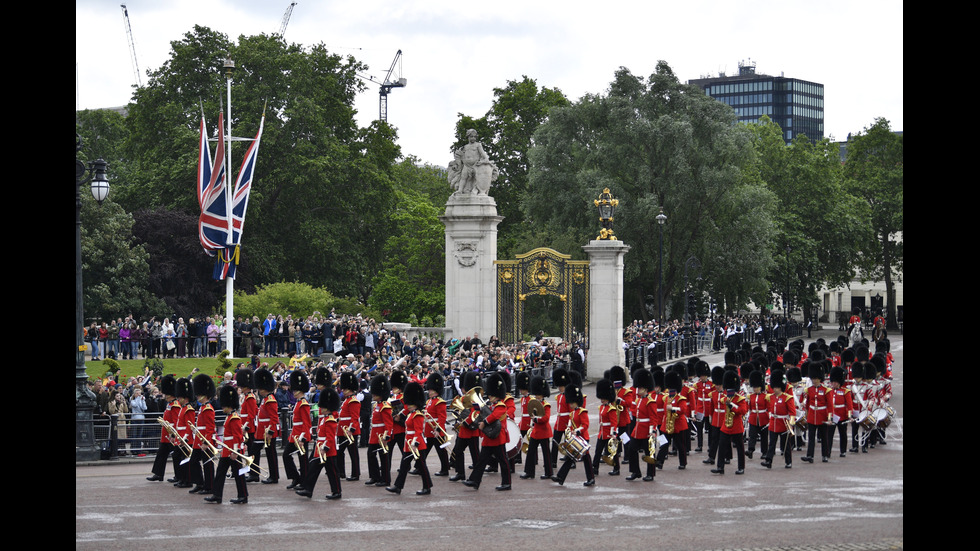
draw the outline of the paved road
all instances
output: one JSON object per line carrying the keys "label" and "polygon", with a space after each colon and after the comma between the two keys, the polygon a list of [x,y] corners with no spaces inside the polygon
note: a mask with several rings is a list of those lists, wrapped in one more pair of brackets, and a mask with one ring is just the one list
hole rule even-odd
{"label": "paved road", "polygon": [[[676,458],[670,458],[652,483],[607,476],[604,464],[596,488],[585,488],[582,468],[572,471],[564,487],[542,480],[524,481],[514,477],[514,491],[495,492],[500,475],[487,474],[479,491],[436,477],[432,496],[414,496],[421,480],[411,476],[401,497],[358,482],[343,483],[343,500],[329,503],[322,498],[329,488],[323,479],[312,501],[277,486],[251,485],[248,505],[211,505],[168,484],[145,482],[150,466],[147,460],[76,466],[76,550],[170,549],[218,546],[225,548],[302,548],[309,545],[363,548],[396,546],[400,549],[471,549],[490,545],[510,548],[618,549],[643,547],[657,549],[903,549],[904,496],[903,433],[903,339],[892,338],[895,363],[892,404],[899,414],[888,430],[888,444],[863,454],[834,455],[829,464],[796,462],[786,471],[778,459],[771,471],[760,466],[758,458],[749,462],[744,476],[710,474],[701,454],[692,454],[687,471],[676,470]],[[438,464],[434,453],[429,455],[430,469]],[[226,496],[235,494],[233,485],[227,484]],[[721,356],[711,356],[708,363],[717,364]],[[834,332],[813,335],[835,338]]]}

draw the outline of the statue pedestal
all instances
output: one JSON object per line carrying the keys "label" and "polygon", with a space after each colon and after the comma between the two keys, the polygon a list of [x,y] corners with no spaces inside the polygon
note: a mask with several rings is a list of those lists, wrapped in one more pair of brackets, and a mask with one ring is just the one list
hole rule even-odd
{"label": "statue pedestal", "polygon": [[497,257],[497,226],[503,218],[497,215],[496,204],[492,197],[485,195],[455,193],[447,201],[445,214],[439,218],[446,227],[445,257],[446,275],[446,326],[452,329],[454,337],[463,338],[477,334],[484,343],[496,332],[496,273],[494,262]]}
{"label": "statue pedestal", "polygon": [[629,246],[618,240],[592,240],[583,249],[589,257],[590,265],[590,294],[589,347],[587,362],[587,374],[589,380],[596,380],[602,377],[603,373],[614,365],[624,366],[625,353],[622,347],[623,334],[624,255],[630,250]]}

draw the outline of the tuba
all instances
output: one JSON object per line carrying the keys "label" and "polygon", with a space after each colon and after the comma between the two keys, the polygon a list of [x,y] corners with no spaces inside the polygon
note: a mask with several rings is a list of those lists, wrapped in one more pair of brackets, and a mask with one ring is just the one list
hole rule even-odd
{"label": "tuba", "polygon": [[[471,388],[463,397],[462,404],[466,410],[475,405],[480,409],[479,417],[474,421],[474,425],[484,422],[491,413],[491,409],[481,395],[482,388],[478,386]],[[499,419],[491,423],[486,424],[482,430],[485,435],[492,439],[496,438],[500,434],[501,426]]]}

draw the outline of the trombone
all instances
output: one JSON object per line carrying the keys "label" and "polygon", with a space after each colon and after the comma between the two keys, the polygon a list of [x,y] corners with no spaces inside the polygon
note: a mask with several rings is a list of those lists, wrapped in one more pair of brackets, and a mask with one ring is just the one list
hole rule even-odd
{"label": "trombone", "polygon": [[439,443],[441,448],[446,448],[450,445],[452,437],[447,432],[439,423],[437,419],[433,417],[426,411],[424,414],[426,423],[430,424],[435,431],[435,437]]}
{"label": "trombone", "polygon": [[197,427],[196,425],[191,425],[191,428],[195,435],[202,443],[202,451],[209,456],[207,461],[216,462],[219,454],[218,450],[211,441],[204,436]]}
{"label": "trombone", "polygon": [[181,437],[173,425],[159,416],[157,420],[169,434],[172,439],[176,441],[177,447],[184,453],[185,457],[188,461],[192,452],[190,445]]}

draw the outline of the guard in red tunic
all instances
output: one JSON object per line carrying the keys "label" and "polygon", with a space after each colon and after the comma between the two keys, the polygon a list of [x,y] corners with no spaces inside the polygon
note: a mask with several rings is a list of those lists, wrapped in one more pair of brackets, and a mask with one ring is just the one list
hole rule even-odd
{"label": "guard in red tunic", "polygon": [[[620,366],[613,366],[610,370],[610,379],[616,392],[616,403],[620,408],[620,413],[618,423],[618,435],[629,435],[632,431],[634,420],[632,413],[634,408],[633,404],[636,397],[633,388],[627,386],[627,381],[625,369]],[[621,441],[616,459],[618,463],[621,457],[625,457],[625,444]],[[608,474],[615,476],[619,476],[619,469],[617,468]]]}
{"label": "guard in red tunic", "polygon": [[279,476],[278,457],[276,451],[276,442],[280,435],[280,426],[278,408],[278,404],[274,395],[276,383],[272,372],[263,368],[257,370],[254,374],[255,381],[261,401],[257,415],[256,430],[256,458],[265,448],[269,476],[261,481],[264,484],[277,484]]}
{"label": "guard in red tunic", "polygon": [[771,468],[776,449],[782,450],[786,468],[792,468],[793,433],[792,429],[796,419],[797,411],[795,399],[792,393],[784,391],[785,385],[783,370],[773,369],[770,376],[770,383],[772,387],[772,394],[769,405],[769,436],[768,451],[763,460],[762,465],[767,468]]}
{"label": "guard in red tunic", "polygon": [[237,372],[235,377],[240,398],[240,415],[242,419],[247,455],[253,458],[253,469],[246,477],[246,482],[259,482],[259,477],[257,473],[260,460],[260,453],[261,447],[257,446],[255,437],[258,414],[258,401],[253,391],[254,387],[254,372],[249,368],[242,368]]}
{"label": "guard in red tunic", "polygon": [[530,395],[540,402],[544,410],[544,414],[539,417],[528,416],[529,430],[529,443],[527,453],[527,459],[521,479],[533,479],[535,475],[535,470],[538,460],[538,450],[541,450],[544,473],[541,479],[551,479],[553,475],[553,462],[551,458],[551,441],[554,434],[550,423],[551,407],[546,398],[550,396],[550,389],[545,378],[539,374],[530,378],[529,387]]}
{"label": "guard in red tunic", "polygon": [[832,444],[828,429],[829,411],[829,400],[830,390],[823,383],[824,375],[823,364],[821,360],[809,361],[808,373],[812,384],[806,390],[803,404],[806,409],[806,416],[808,439],[806,456],[802,457],[803,461],[813,463],[814,452],[816,443],[819,438],[821,445],[821,456],[823,462],[828,462]]}
{"label": "guard in red tunic", "polygon": [[175,481],[174,486],[178,488],[191,488],[192,486],[189,468],[190,457],[192,453],[189,449],[193,442],[193,438],[190,426],[196,422],[196,412],[192,403],[194,391],[191,380],[187,378],[180,378],[176,380],[175,396],[180,408],[174,425],[177,436],[182,442],[181,446],[184,458],[179,461],[176,467]]}
{"label": "guard in red tunic", "polygon": [[697,439],[697,446],[695,450],[700,453],[703,449],[705,431],[710,434],[711,401],[710,394],[713,389],[713,385],[711,379],[711,369],[708,363],[702,360],[695,363],[695,373],[699,380],[695,383],[694,402],[694,422]]}
{"label": "guard in red tunic", "polygon": [[569,455],[568,460],[561,467],[552,480],[563,485],[569,471],[574,463],[579,460],[583,462],[586,478],[585,486],[589,487],[595,485],[594,471],[588,445],[590,440],[589,429],[589,413],[582,405],[585,400],[580,386],[570,385],[565,392],[565,398],[570,410],[569,423],[566,429],[566,438],[575,438],[577,442],[582,443],[585,447],[580,456]]}
{"label": "guard in red tunic", "polygon": [[[522,413],[520,420],[518,422],[518,426],[523,442],[527,438],[527,434],[531,427],[531,416],[528,410],[528,405],[530,401],[530,386],[531,376],[528,371],[520,371],[515,376],[515,385],[520,397],[520,405]],[[522,453],[518,453],[511,461],[512,466],[523,463]]]}
{"label": "guard in red tunic", "polygon": [[400,451],[400,458],[404,458],[404,442],[406,429],[405,422],[407,412],[404,411],[404,405],[402,393],[408,382],[407,375],[402,371],[398,370],[394,370],[389,377],[389,382],[391,389],[391,394],[389,401],[392,408],[393,429],[391,443],[391,449],[393,454],[396,449]]}
{"label": "guard in red tunic", "polygon": [[246,504],[248,495],[245,477],[242,471],[248,469],[242,460],[245,455],[243,420],[238,412],[239,404],[238,392],[234,386],[227,384],[220,387],[218,393],[220,406],[227,417],[224,423],[223,434],[221,438],[220,456],[216,470],[211,495],[205,498],[205,502],[218,504],[222,503],[224,480],[229,469],[232,469],[238,496],[230,501],[234,504]]}
{"label": "guard in red tunic", "polygon": [[610,440],[618,439],[619,421],[621,409],[616,399],[616,390],[610,378],[603,378],[596,382],[596,397],[600,400],[599,413],[599,429],[597,435],[597,440],[593,462],[593,471],[597,473],[602,460],[613,461],[614,471],[618,471],[620,466],[619,459],[619,448],[621,448],[617,440],[616,447],[616,453],[610,457],[608,453]]}
{"label": "guard in red tunic", "polygon": [[748,418],[748,440],[746,456],[752,460],[757,440],[759,441],[761,454],[764,458],[768,453],[769,402],[771,395],[762,391],[765,384],[762,371],[755,370],[749,375],[749,384],[752,390],[748,397],[749,407]]}
{"label": "guard in red tunic", "polygon": [[568,418],[570,411],[565,400],[564,392],[567,386],[570,382],[568,371],[564,368],[553,369],[552,378],[554,385],[558,390],[555,407],[556,415],[556,419],[553,428],[553,442],[551,451],[551,455],[553,463],[552,468],[556,470],[559,457],[558,446],[560,442],[568,423]]}
{"label": "guard in red tunic", "polygon": [[358,382],[356,376],[353,372],[347,371],[340,374],[340,388],[342,395],[342,404],[339,415],[339,443],[341,454],[337,457],[338,471],[341,477],[345,477],[346,469],[345,465],[344,452],[349,456],[351,465],[350,475],[346,477],[346,481],[358,481],[360,476],[359,455],[357,443],[360,432],[360,402],[357,397],[359,390]]}
{"label": "guard in red tunic", "polygon": [[633,372],[633,387],[638,396],[635,402],[635,425],[628,444],[628,455],[631,474],[625,480],[632,481],[642,477],[639,464],[641,450],[645,456],[654,458],[654,461],[647,461],[647,474],[643,478],[644,482],[654,480],[656,472],[655,464],[655,453],[649,446],[650,437],[655,435],[656,419],[655,401],[651,395],[655,385],[653,374],[645,368],[640,368]]}
{"label": "guard in red tunic", "polygon": [[[499,491],[506,491],[511,489],[511,474],[507,460],[506,449],[507,434],[503,426],[507,417],[507,407],[504,401],[506,394],[506,388],[499,374],[493,372],[486,380],[488,406],[490,411],[484,420],[477,424],[482,433],[481,451],[470,478],[464,481],[464,485],[478,489],[481,483],[485,468],[491,459],[495,460],[500,470],[501,476],[501,484],[495,488]],[[493,435],[488,434],[488,427],[495,424],[500,425],[500,431]],[[473,409],[480,410],[479,406],[474,404]]]}
{"label": "guard in red tunic", "polygon": [[[447,403],[441,396],[445,386],[444,378],[439,372],[433,372],[427,378],[424,387],[425,391],[428,395],[428,399],[425,403],[424,411],[425,421],[423,434],[427,444],[421,455],[421,460],[424,465],[430,451],[435,449],[440,462],[440,468],[434,476],[448,476],[449,462],[449,456],[443,444],[448,444],[448,434],[446,430],[447,412]],[[419,474],[414,470],[411,474]]]}
{"label": "guard in red tunic", "polygon": [[[165,427],[161,427],[161,436],[158,450],[151,471],[151,476],[147,477],[147,481],[163,481],[168,457],[173,453],[173,463],[175,476],[170,482],[176,482],[176,474],[178,461],[183,455],[174,444],[171,435]],[[161,379],[160,386],[161,392],[164,396],[166,401],[165,409],[162,416],[162,420],[172,425],[176,424],[180,409],[180,405],[175,398],[176,386],[176,377],[172,374],[168,374]]]}
{"label": "guard in red tunic", "polygon": [[716,398],[725,411],[720,428],[719,449],[717,467],[710,471],[715,474],[724,474],[726,459],[724,451],[728,451],[735,447],[737,458],[737,465],[736,476],[744,473],[745,463],[744,430],[743,417],[748,411],[748,401],[738,393],[740,383],[738,375],[733,371],[726,371],[724,375],[723,384],[724,393]]}
{"label": "guard in red tunic", "polygon": [[[308,472],[307,443],[312,440],[312,426],[311,407],[305,397],[310,388],[310,380],[304,371],[295,368],[290,374],[290,389],[296,400],[293,410],[292,427],[283,451],[283,460],[285,475],[292,481],[285,489],[294,489],[301,487],[302,481],[306,479]],[[297,461],[292,458],[296,455]]]}
{"label": "guard in red tunic", "polygon": [[[854,410],[851,390],[845,384],[845,372],[843,368],[838,366],[831,369],[829,377],[830,381],[830,410],[831,414],[830,421],[836,429],[839,438],[840,448],[840,457],[845,457],[847,449],[847,426],[852,420]],[[833,428],[827,437],[833,437]]]}
{"label": "guard in red tunic", "polygon": [[658,466],[662,467],[672,444],[676,447],[679,461],[678,470],[686,469],[688,448],[690,444],[690,434],[688,420],[691,409],[691,405],[683,393],[683,381],[680,373],[673,369],[665,374],[665,380],[666,392],[660,394],[660,398],[664,403],[664,413],[659,425],[660,433],[666,437],[667,444],[660,447],[657,456]]}
{"label": "guard in red tunic", "polygon": [[370,386],[370,390],[374,405],[371,421],[371,429],[367,454],[369,479],[364,485],[389,486],[391,482],[390,473],[391,456],[392,452],[387,443],[391,436],[393,428],[392,413],[392,408],[388,400],[390,396],[390,389],[387,379],[382,373],[372,378]]}
{"label": "guard in red tunic", "polygon": [[425,418],[425,391],[419,383],[413,381],[406,384],[403,399],[406,414],[404,440],[404,453],[394,485],[385,488],[389,492],[400,494],[413,462],[416,470],[422,479],[422,489],[416,492],[417,495],[427,495],[431,493],[432,481],[422,453],[426,448],[426,441],[424,436]]}
{"label": "guard in red tunic", "polygon": [[342,495],[341,488],[341,480],[336,467],[338,423],[336,413],[340,407],[340,397],[331,385],[320,392],[319,407],[319,413],[316,445],[310,461],[307,477],[302,484],[302,488],[296,490],[296,494],[305,497],[311,498],[322,468],[325,472],[332,492],[324,498],[328,500],[340,499]]}
{"label": "guard in red tunic", "polygon": [[192,382],[196,398],[201,407],[199,412],[195,418],[193,451],[189,467],[191,482],[195,485],[188,493],[210,494],[213,485],[214,473],[214,464],[211,460],[209,443],[213,441],[216,430],[214,409],[210,402],[216,393],[216,387],[210,376],[201,374],[194,378]]}
{"label": "guard in red tunic", "polygon": [[[448,480],[453,481],[461,481],[465,479],[465,451],[469,450],[472,461],[476,464],[479,453],[479,438],[481,433],[475,422],[480,412],[471,410],[460,413],[465,417],[458,425],[456,442],[449,458],[456,473]],[[464,395],[478,385],[479,378],[475,371],[465,371],[463,375],[460,389]]]}

